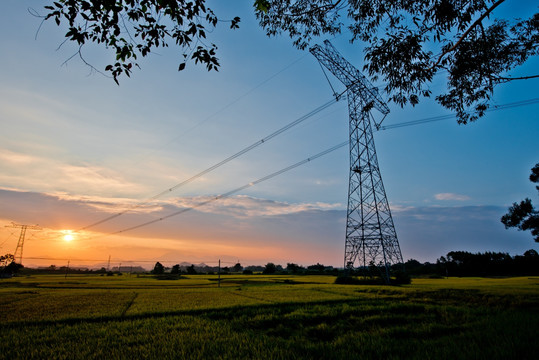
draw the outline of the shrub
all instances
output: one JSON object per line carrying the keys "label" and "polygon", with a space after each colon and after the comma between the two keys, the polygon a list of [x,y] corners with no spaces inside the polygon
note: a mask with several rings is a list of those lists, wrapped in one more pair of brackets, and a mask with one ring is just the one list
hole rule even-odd
{"label": "shrub", "polygon": [[398,285],[407,284],[411,284],[411,276],[405,272],[403,271],[396,271],[395,273],[394,271],[395,278],[393,279],[391,279],[391,283],[394,284]]}

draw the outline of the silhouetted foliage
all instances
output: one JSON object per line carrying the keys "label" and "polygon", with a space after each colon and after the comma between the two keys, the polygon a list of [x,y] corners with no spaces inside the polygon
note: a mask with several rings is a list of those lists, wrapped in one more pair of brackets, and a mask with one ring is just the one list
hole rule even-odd
{"label": "silhouetted foliage", "polygon": [[263,274],[274,274],[277,270],[276,265],[273,263],[270,262],[266,264],[264,270],[263,269]]}
{"label": "silhouetted foliage", "polygon": [[191,265],[186,268],[187,274],[188,274],[192,275],[197,274],[197,270],[196,272],[195,267],[193,263],[192,265]]}
{"label": "silhouetted foliage", "polygon": [[352,42],[359,41],[364,42],[364,69],[373,80],[379,79],[386,84],[385,89],[391,100],[402,106],[408,103],[416,105],[422,97],[431,97],[431,82],[439,71],[448,71],[446,92],[437,95],[436,99],[442,106],[456,112],[459,123],[466,123],[484,115],[495,87],[499,84],[510,81],[539,77],[538,73],[520,77],[510,77],[509,72],[539,53],[539,14],[531,14],[528,19],[506,19],[506,13],[492,12],[505,0],[479,0],[475,1],[445,0],[394,1],[384,0],[365,1],[347,0],[323,0],[301,1],[279,0],[255,0],[255,11],[260,24],[270,37],[287,32],[296,47],[303,49],[310,45],[312,39],[324,34],[337,35],[347,28]]}
{"label": "silhouetted foliage", "polygon": [[463,251],[453,251],[448,253],[446,258],[440,259],[439,264],[438,262],[440,275],[456,276],[507,276],[530,275],[539,275],[539,257],[534,249],[524,252],[524,255],[512,257],[506,253],[484,252],[486,253],[471,253]]}
{"label": "silhouetted foliage", "polygon": [[156,262],[156,263],[153,270],[152,269],[151,273],[157,275],[163,274],[165,269],[163,265],[159,262]]}
{"label": "silhouetted foliage", "polygon": [[174,275],[175,274],[180,274],[181,270],[180,272],[180,265],[178,264],[174,265],[173,265],[171,269],[170,273]]}
{"label": "silhouetted foliage", "polygon": [[242,274],[247,275],[252,275],[253,273],[253,271],[248,269],[244,269],[246,270],[243,270]]}
{"label": "silhouetted foliage", "polygon": [[22,269],[25,267],[23,265],[16,262],[13,254],[6,254],[4,255],[0,255],[0,275],[5,276],[9,276],[13,275],[17,273]]}
{"label": "silhouetted foliage", "polygon": [[406,272],[399,270],[397,271],[392,272],[393,277],[391,278],[390,283],[396,285],[401,285],[410,284],[412,281],[411,276]]}
{"label": "silhouetted foliage", "polygon": [[[525,231],[530,230],[535,242],[539,242],[539,210],[535,209],[530,199],[527,198],[519,203],[515,203],[508,209],[508,213],[501,218],[501,222],[505,225],[506,229],[508,228],[515,227],[519,230]],[[534,183],[539,183],[539,162],[531,170],[530,181]],[[539,193],[539,185],[536,185],[536,188]]]}
{"label": "silhouetted foliage", "polygon": [[[427,276],[432,277],[455,276],[520,276],[539,275],[539,255],[534,249],[526,251],[523,255],[517,255],[513,257],[506,253],[496,252],[472,253],[465,251],[451,251],[446,256],[442,256],[433,264],[428,262],[422,263],[413,259],[409,260],[405,263],[406,273],[413,276]],[[398,267],[392,268],[392,275],[396,277],[398,273]]]}
{"label": "silhouetted foliage", "polygon": [[253,272],[253,273],[258,272],[263,272],[265,268],[264,266],[254,265],[249,265],[244,268],[244,270],[249,270]]}
{"label": "silhouetted foliage", "polygon": [[296,274],[304,270],[306,270],[305,269],[297,264],[293,263],[287,263],[286,270],[291,273]]}
{"label": "silhouetted foliage", "polygon": [[[104,70],[110,73],[118,84],[118,77],[123,74],[130,76],[134,66],[138,66],[136,61],[138,55],[144,57],[160,47],[168,47],[170,42],[182,49],[183,57],[178,69],[183,71],[188,61],[200,62],[209,70],[218,70],[219,64],[216,54],[217,45],[206,43],[206,31],[210,32],[216,27],[219,20],[212,10],[206,6],[206,0],[121,0],[109,1],[81,0],[61,0],[44,7],[47,11],[44,20],[53,19],[59,25],[66,21],[68,29],[65,35],[66,39],[75,42],[79,47],[77,54],[86,63],[82,54],[82,47],[88,43],[102,44],[105,48],[113,50],[115,54],[115,62],[106,66]],[[238,28],[239,16],[229,21],[231,29]]]}
{"label": "silhouetted foliage", "polygon": [[16,262],[13,254],[6,254],[0,256],[0,274],[3,276],[10,276],[15,274],[19,272],[20,270],[24,268],[24,266],[23,265]]}
{"label": "silhouetted foliage", "polygon": [[325,266],[319,263],[316,263],[318,264],[308,266],[307,269],[308,270],[316,272],[325,272],[323,271],[327,268]]}
{"label": "silhouetted foliage", "polygon": [[[458,122],[466,123],[484,115],[495,87],[501,83],[538,77],[538,73],[517,77],[510,76],[511,71],[539,53],[539,13],[532,14],[526,19],[507,19],[506,14],[494,11],[506,0],[479,0],[473,1],[447,0],[393,1],[320,0],[302,1],[278,0],[253,0],[254,9],[260,25],[270,37],[287,32],[296,47],[304,50],[315,36],[340,34],[345,29],[349,30],[351,42],[364,42],[364,69],[373,80],[381,79],[391,100],[402,106],[408,103],[415,105],[424,97],[432,96],[430,84],[437,72],[448,71],[446,92],[437,95],[436,100],[443,106],[457,113]],[[160,47],[168,47],[170,42],[182,49],[183,57],[178,69],[183,71],[188,61],[200,62],[209,70],[218,70],[220,65],[216,56],[217,45],[205,43],[207,31],[211,32],[220,20],[214,12],[206,6],[206,0],[118,0],[114,1],[62,0],[46,6],[45,20],[53,19],[58,26],[64,21],[67,25],[66,40],[75,42],[79,47],[76,54],[88,65],[82,54],[82,47],[89,42],[96,43],[114,51],[115,60],[103,69],[111,74],[115,81],[123,74],[130,76],[138,55],[143,57]],[[239,28],[240,17],[235,17],[229,21],[231,29]]]}
{"label": "silhouetted foliage", "polygon": [[241,272],[243,270],[243,266],[239,263],[236,263],[233,268],[233,271],[236,272]]}
{"label": "silhouetted foliage", "polygon": [[15,255],[7,253],[9,254],[1,255],[0,256],[0,267],[4,267],[13,262],[14,262],[14,256]]}

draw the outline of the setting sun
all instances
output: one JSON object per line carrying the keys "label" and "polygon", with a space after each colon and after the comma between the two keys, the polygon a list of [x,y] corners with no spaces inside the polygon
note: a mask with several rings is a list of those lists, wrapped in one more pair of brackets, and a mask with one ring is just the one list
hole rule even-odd
{"label": "setting sun", "polygon": [[66,230],[62,232],[66,235],[63,236],[63,240],[67,242],[69,242],[73,240],[74,238],[72,234],[71,235],[71,230]]}

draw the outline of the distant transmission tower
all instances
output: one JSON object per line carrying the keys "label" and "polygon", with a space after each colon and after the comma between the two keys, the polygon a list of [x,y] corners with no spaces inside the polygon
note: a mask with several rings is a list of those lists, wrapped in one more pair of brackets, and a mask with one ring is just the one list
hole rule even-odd
{"label": "distant transmission tower", "polygon": [[378,93],[377,89],[367,80],[365,76],[341,56],[327,39],[323,46],[315,45],[310,51],[317,60],[345,85],[349,111],[350,167],[346,232],[344,265],[346,269],[352,269],[357,266],[366,273],[373,266],[382,270],[382,275],[388,283],[390,275],[390,266],[396,264],[403,264],[403,260],[378,164],[372,131],[370,110],[373,108],[379,111],[385,116],[389,113],[389,109]]}
{"label": "distant transmission tower", "polygon": [[27,225],[17,224],[13,222],[12,223],[11,225],[6,225],[5,227],[17,228],[21,228],[21,231],[14,255],[14,259],[17,260],[18,257],[18,263],[22,265],[23,249],[26,231],[27,229],[40,230],[42,228],[36,225]]}

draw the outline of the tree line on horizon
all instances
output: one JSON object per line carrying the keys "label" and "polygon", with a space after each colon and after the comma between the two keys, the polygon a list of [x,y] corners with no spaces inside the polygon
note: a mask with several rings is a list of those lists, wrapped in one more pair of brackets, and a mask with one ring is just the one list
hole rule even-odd
{"label": "tree line on horizon", "polygon": [[[413,276],[455,276],[459,277],[472,276],[518,276],[539,275],[539,255],[536,250],[530,249],[519,255],[512,256],[503,252],[483,252],[473,253],[466,251],[452,251],[437,259],[435,263],[426,262],[422,263],[414,259],[410,259],[404,263],[405,272]],[[193,265],[181,268],[178,263],[168,270],[158,261],[151,273],[162,274],[168,272],[172,274],[215,274],[219,272],[223,275],[232,274],[244,274],[248,275],[257,273],[261,274],[294,275],[332,275],[339,276],[346,272],[350,275],[355,276],[363,275],[365,269],[346,270],[339,268],[324,265],[319,263],[307,266],[302,266],[295,263],[288,263],[284,266],[268,262],[265,266],[255,265],[244,267],[238,262],[232,267],[217,268],[208,266],[200,267]],[[391,267],[394,272],[402,270],[402,264],[396,264]]]}
{"label": "tree line on horizon", "polygon": [[442,256],[434,263],[427,262],[423,263],[413,259],[408,260],[405,264],[406,272],[410,275],[414,276],[427,275],[460,277],[475,276],[479,277],[498,276],[520,276],[539,275],[539,254],[535,249],[526,250],[523,255],[518,255],[512,256],[507,253],[499,252],[483,252],[473,253],[465,251],[450,251],[446,256]]}
{"label": "tree line on horizon", "polygon": [[[404,263],[404,267],[407,274],[413,276],[456,277],[479,276],[477,277],[494,276],[534,276],[539,275],[539,254],[535,249],[530,249],[519,255],[512,256],[503,252],[483,252],[473,253],[466,251],[452,251],[437,259],[435,263],[427,262],[422,263],[414,259],[409,259]],[[206,265],[198,266],[192,264],[188,266],[177,264],[169,268],[164,266],[158,261],[149,273],[156,275],[194,275],[198,274],[215,275],[242,274],[246,275],[259,274],[292,275],[328,275],[341,276],[345,273],[352,276],[360,276],[365,274],[365,269],[359,268],[352,270],[323,265],[319,263],[307,266],[303,266],[295,263],[288,263],[284,266],[270,262],[263,266],[259,265],[242,266],[239,262],[231,267],[226,266],[221,268]],[[104,268],[95,270],[89,269],[68,269],[52,265],[47,268],[34,269],[25,267],[15,262],[11,253],[0,257],[0,274],[4,277],[10,276],[19,272],[60,273],[67,272],[84,274],[89,273],[113,275],[128,272],[125,267],[108,270]],[[140,267],[129,267],[135,273],[143,273],[147,271]],[[391,267],[393,271],[400,271],[403,264],[395,264]]]}
{"label": "tree line on horizon", "polygon": [[[457,277],[476,276],[480,277],[489,276],[522,276],[539,275],[539,254],[535,249],[530,249],[519,255],[512,256],[503,252],[483,252],[473,253],[466,251],[452,251],[437,259],[435,263],[427,262],[422,263],[414,259],[410,259],[404,263],[404,267],[407,274],[413,276]],[[219,268],[206,266],[197,268],[194,264],[183,268],[178,264],[169,269],[157,262],[151,273],[158,275],[167,273],[179,275],[184,274],[190,275],[201,274],[218,274],[224,275],[233,274],[242,274],[247,275],[256,274],[297,275],[330,275],[341,276],[345,273],[352,276],[359,276],[364,275],[366,269],[359,268],[352,270],[323,265],[319,263],[307,266],[302,266],[295,263],[288,263],[284,266],[270,262],[263,266],[254,265],[244,267],[238,262],[232,267]],[[402,264],[394,264],[391,269],[396,272],[402,269]]]}

